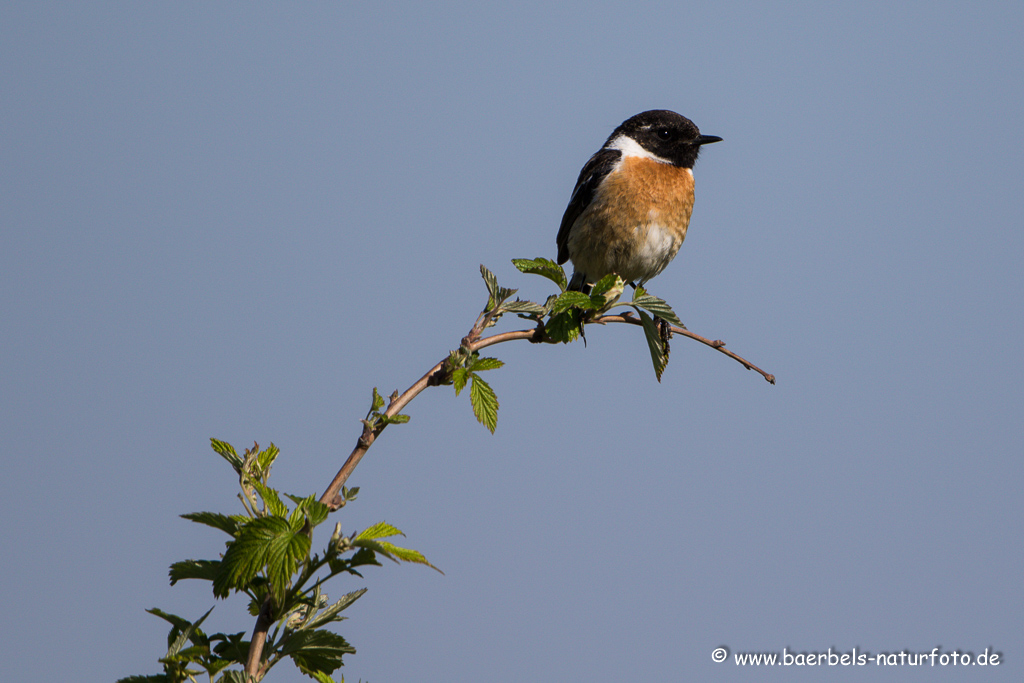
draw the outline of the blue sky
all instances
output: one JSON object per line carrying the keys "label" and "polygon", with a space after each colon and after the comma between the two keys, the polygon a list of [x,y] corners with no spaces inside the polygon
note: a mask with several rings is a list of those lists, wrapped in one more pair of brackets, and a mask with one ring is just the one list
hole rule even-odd
{"label": "blue sky", "polygon": [[[238,511],[232,474],[208,448],[208,437],[283,448],[271,482],[297,496],[322,491],[357,438],[372,388],[404,389],[460,342],[486,300],[479,263],[527,297],[543,300],[550,288],[510,266],[512,257],[554,256],[558,224],[580,167],[621,120],[649,108],[675,109],[724,141],[706,149],[696,167],[697,200],[688,238],[676,260],[648,288],[671,303],[691,331],[718,339],[778,377],[777,387],[711,350],[679,338],[660,385],[639,330],[615,326],[589,330],[587,348],[507,344],[493,349],[507,367],[489,374],[502,406],[494,436],[474,421],[467,396],[433,388],[409,406],[410,424],[385,431],[352,478],[360,500],[335,516],[349,532],[386,518],[446,573],[390,564],[332,592],[369,588],[339,630],[358,650],[342,670],[348,681],[623,680],[921,680],[916,669],[833,668],[826,674],[779,667],[748,672],[710,660],[715,646],[732,651],[1000,651],[1001,667],[934,667],[928,681],[1020,681],[1024,624],[1022,509],[1024,286],[1024,133],[1024,8],[1018,3],[531,3],[104,4],[7,2],[0,9],[0,432],[4,442],[2,596],[9,616],[0,654],[8,680],[36,678],[39,666],[97,681],[156,671],[165,631],[148,606],[198,618],[214,601],[200,584],[166,585],[170,562],[218,553],[220,537],[177,516],[194,510]],[[252,630],[238,600],[227,600],[205,624],[213,630]],[[284,663],[272,680],[308,680]]]}

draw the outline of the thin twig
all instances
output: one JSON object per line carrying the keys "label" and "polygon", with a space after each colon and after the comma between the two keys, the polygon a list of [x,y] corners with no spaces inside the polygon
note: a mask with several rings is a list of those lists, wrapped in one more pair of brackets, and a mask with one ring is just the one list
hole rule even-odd
{"label": "thin twig", "polygon": [[[319,500],[335,511],[344,504],[344,499],[338,494],[366,452],[387,424],[382,422],[376,429],[365,426],[356,446]],[[537,328],[505,332],[481,338],[480,334],[490,319],[485,312],[477,320],[470,332],[461,343],[471,352],[504,342],[519,340],[548,343],[559,343],[542,336]],[[409,388],[390,403],[384,414],[391,417],[396,415],[427,387],[442,384],[447,358],[435,365]],[[680,327],[671,326],[672,332],[698,341],[732,358],[748,369],[758,372],[772,385],[776,378],[725,347],[725,343],[717,340],[713,341]],[[629,315],[602,315],[587,322],[600,324],[623,323],[641,326],[641,321]]]}
{"label": "thin twig", "polygon": [[[770,383],[774,385],[775,381],[774,375],[766,372],[740,356],[725,348],[725,342],[718,340],[711,340],[694,333],[682,327],[670,326],[672,333],[688,337],[704,344],[716,350],[737,361],[747,369],[755,371],[760,374]],[[603,315],[587,322],[602,324],[607,323],[625,323],[642,326],[641,320],[628,315]]]}

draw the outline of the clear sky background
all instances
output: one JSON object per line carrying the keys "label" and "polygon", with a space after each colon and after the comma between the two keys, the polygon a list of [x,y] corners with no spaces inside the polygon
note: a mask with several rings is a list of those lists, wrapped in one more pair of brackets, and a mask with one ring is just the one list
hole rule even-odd
{"label": "clear sky background", "polygon": [[[511,267],[512,257],[555,256],[554,236],[580,167],[621,120],[649,108],[673,108],[725,142],[706,148],[696,168],[697,202],[686,245],[649,289],[669,301],[692,331],[717,339],[779,377],[776,387],[712,350],[680,338],[660,385],[638,328],[591,328],[587,348],[506,344],[493,350],[508,365],[488,376],[502,403],[494,436],[474,421],[468,399],[445,387],[425,392],[407,410],[412,422],[386,431],[349,481],[363,490],[357,502],[334,516],[348,532],[387,519],[446,574],[411,565],[371,568],[364,580],[337,580],[330,594],[369,587],[338,630],[359,650],[341,671],[349,681],[840,680],[1019,681],[1024,673],[1024,367],[1024,41],[1024,6],[1019,2],[522,2],[508,3],[3,3],[0,7],[0,352],[2,679],[40,681],[40,670],[89,682],[157,671],[166,629],[143,609],[154,606],[195,619],[214,603],[205,583],[167,584],[169,563],[219,553],[223,536],[177,517],[194,510],[239,511],[234,474],[208,447],[208,437],[283,448],[271,482],[298,496],[322,492],[356,440],[372,389],[404,389],[460,342],[486,300],[479,263],[527,297],[543,300],[551,288]],[[711,661],[715,646],[734,651],[1000,651],[1000,667],[746,671]],[[241,600],[224,601],[208,619],[209,630],[252,631]],[[285,662],[273,681],[309,680]]]}

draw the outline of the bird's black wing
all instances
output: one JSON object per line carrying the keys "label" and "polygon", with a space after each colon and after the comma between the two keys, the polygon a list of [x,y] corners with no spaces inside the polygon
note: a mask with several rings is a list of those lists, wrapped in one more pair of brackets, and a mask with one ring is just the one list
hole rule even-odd
{"label": "bird's black wing", "polygon": [[568,238],[571,228],[577,219],[592,201],[596,189],[604,178],[614,167],[622,155],[622,151],[611,149],[602,149],[590,158],[583,168],[562,219],[561,224],[556,240],[558,250],[557,263],[562,264],[568,260]]}

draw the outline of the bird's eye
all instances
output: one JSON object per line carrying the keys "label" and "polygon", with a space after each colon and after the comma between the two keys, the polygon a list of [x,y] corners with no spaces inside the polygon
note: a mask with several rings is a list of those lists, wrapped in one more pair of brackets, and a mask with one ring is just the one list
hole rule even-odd
{"label": "bird's eye", "polygon": [[666,141],[670,140],[673,136],[672,130],[668,128],[659,128],[656,132],[657,137],[662,141]]}

